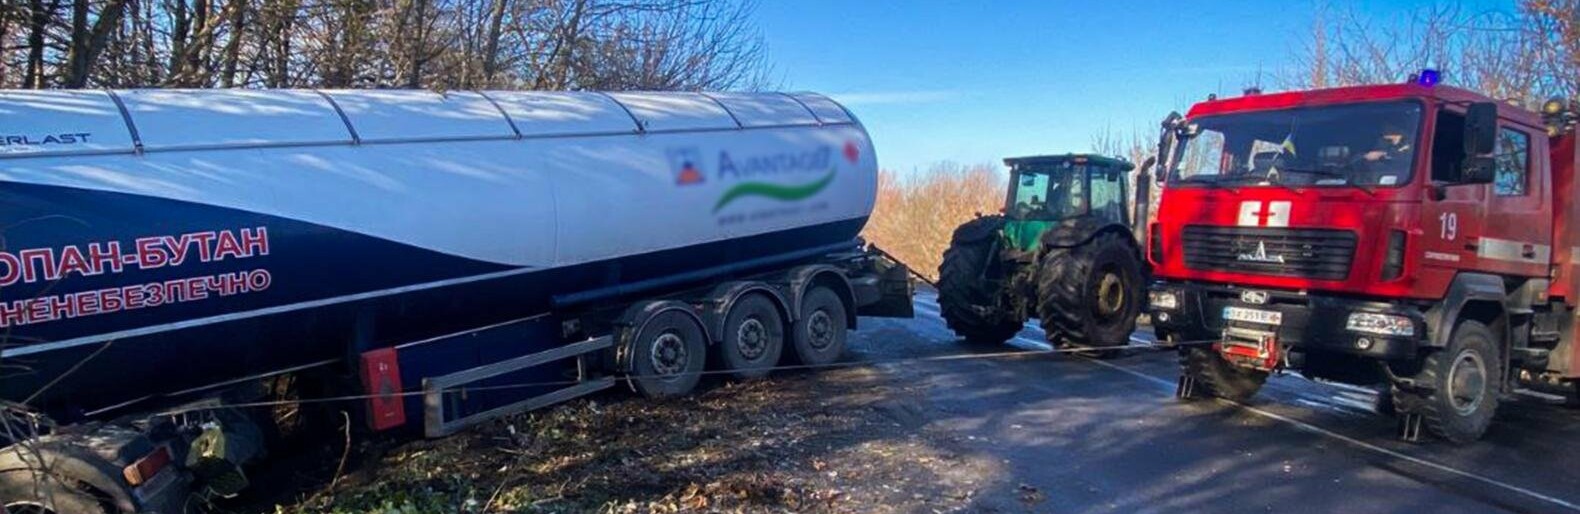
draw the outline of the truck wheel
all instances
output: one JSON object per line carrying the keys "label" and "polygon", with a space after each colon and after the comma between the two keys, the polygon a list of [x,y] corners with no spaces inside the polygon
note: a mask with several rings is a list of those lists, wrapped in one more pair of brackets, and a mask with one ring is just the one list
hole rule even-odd
{"label": "truck wheel", "polygon": [[1215,350],[1209,347],[1192,346],[1180,349],[1182,374],[1194,379],[1197,390],[1205,394],[1238,402],[1247,400],[1255,395],[1265,382],[1268,376],[1267,372],[1235,366],[1227,361]]}
{"label": "truck wheel", "polygon": [[707,347],[703,328],[693,317],[678,309],[670,308],[653,314],[640,324],[628,342],[631,353],[631,384],[636,391],[648,398],[667,398],[685,395],[693,390],[699,383],[706,364]]}
{"label": "truck wheel", "polygon": [[[1038,271],[1038,315],[1050,343],[1089,347],[1116,347],[1128,345],[1141,310],[1142,282],[1141,266],[1134,245],[1127,239],[1111,233],[1100,235],[1085,245],[1066,250],[1054,250],[1044,255]],[[1094,353],[1098,356],[1111,356],[1118,353],[1117,348]]]}
{"label": "truck wheel", "polygon": [[111,511],[89,492],[76,489],[41,470],[16,470],[0,473],[0,505],[4,505],[4,512],[11,514],[105,514]]}
{"label": "truck wheel", "polygon": [[1479,439],[1489,427],[1499,402],[1499,389],[1503,376],[1499,347],[1491,330],[1483,323],[1473,320],[1463,320],[1456,325],[1446,348],[1430,352],[1422,359],[1420,371],[1411,378],[1431,391],[1422,393],[1395,388],[1395,403],[1401,410],[1420,414],[1428,430],[1440,437],[1454,443],[1468,443]]}
{"label": "truck wheel", "polygon": [[967,223],[958,228],[950,248],[945,251],[939,270],[938,297],[941,314],[950,329],[969,343],[989,345],[1004,343],[1020,331],[1024,322],[1012,313],[997,311],[999,291],[984,276],[991,259],[998,258],[993,253],[996,230],[1003,225],[1002,217],[988,216]]}
{"label": "truck wheel", "polygon": [[848,333],[845,304],[835,292],[825,286],[813,286],[803,298],[801,306],[801,318],[795,322],[792,331],[792,348],[799,363],[806,365],[826,365],[837,361],[843,353]]}
{"label": "truck wheel", "polygon": [[777,307],[769,297],[759,293],[751,293],[737,299],[731,307],[723,327],[723,341],[716,346],[718,361],[731,377],[741,381],[766,377],[778,362],[783,351],[785,332],[783,320]]}

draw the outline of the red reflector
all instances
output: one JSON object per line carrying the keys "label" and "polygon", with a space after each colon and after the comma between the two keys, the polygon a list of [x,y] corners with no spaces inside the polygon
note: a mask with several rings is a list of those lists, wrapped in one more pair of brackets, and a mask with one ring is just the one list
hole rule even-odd
{"label": "red reflector", "polygon": [[396,351],[393,347],[365,352],[361,356],[361,376],[364,389],[372,397],[368,399],[368,425],[373,430],[385,430],[405,424],[406,420],[403,398],[400,394],[402,389]]}
{"label": "red reflector", "polygon": [[171,462],[171,455],[168,446],[161,446],[123,469],[123,475],[130,486],[138,486],[155,476],[166,466]]}

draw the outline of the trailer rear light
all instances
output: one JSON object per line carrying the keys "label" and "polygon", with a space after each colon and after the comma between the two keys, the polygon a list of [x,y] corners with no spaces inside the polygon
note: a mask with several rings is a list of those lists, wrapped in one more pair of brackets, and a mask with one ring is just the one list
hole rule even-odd
{"label": "trailer rear light", "polygon": [[1388,281],[1400,278],[1403,273],[1405,256],[1406,234],[1402,231],[1395,230],[1390,232],[1387,251],[1382,273],[1381,280]]}
{"label": "trailer rear light", "polygon": [[163,445],[123,469],[123,476],[129,485],[135,487],[141,485],[154,477],[171,462],[171,454],[168,446]]}
{"label": "trailer rear light", "polygon": [[1161,265],[1163,261],[1162,242],[1158,223],[1152,223],[1149,228],[1148,233],[1148,259],[1154,263]]}

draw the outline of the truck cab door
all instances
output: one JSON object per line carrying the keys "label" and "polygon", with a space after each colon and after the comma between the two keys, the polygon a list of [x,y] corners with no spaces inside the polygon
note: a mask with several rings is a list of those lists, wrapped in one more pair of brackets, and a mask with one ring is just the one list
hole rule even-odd
{"label": "truck cab door", "polygon": [[1493,157],[1496,164],[1493,183],[1482,185],[1486,200],[1484,229],[1475,243],[1481,269],[1498,274],[1537,277],[1547,277],[1551,253],[1552,219],[1546,161],[1535,156],[1545,155],[1547,139],[1535,130],[1510,124],[1499,124]]}
{"label": "truck cab door", "polygon": [[1468,154],[1465,144],[1467,113],[1455,107],[1445,107],[1439,110],[1433,135],[1430,168],[1433,197],[1422,206],[1422,245],[1423,269],[1469,270],[1504,275],[1539,277],[1546,276],[1551,253],[1552,205],[1546,192],[1550,185],[1546,165],[1535,157],[1546,151],[1546,141],[1537,130],[1498,120],[1492,132],[1490,157],[1493,165],[1491,180],[1483,182],[1468,182],[1462,177]]}
{"label": "truck cab door", "polygon": [[1461,183],[1461,172],[1466,154],[1464,146],[1465,114],[1463,110],[1444,106],[1436,114],[1427,167],[1430,186],[1433,192],[1423,204],[1421,211],[1421,269],[1426,278],[1441,278],[1444,285],[1458,269],[1475,269],[1476,245],[1481,233],[1487,186]]}

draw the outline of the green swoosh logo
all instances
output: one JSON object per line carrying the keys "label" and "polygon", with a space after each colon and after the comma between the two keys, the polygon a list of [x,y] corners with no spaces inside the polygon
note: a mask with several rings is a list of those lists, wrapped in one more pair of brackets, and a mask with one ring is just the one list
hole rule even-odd
{"label": "green swoosh logo", "polygon": [[830,170],[825,176],[813,182],[800,185],[783,185],[759,182],[747,182],[738,184],[726,191],[716,204],[713,210],[716,213],[739,198],[755,196],[771,198],[783,201],[793,201],[800,200],[813,196],[828,186],[836,176],[834,170]]}

